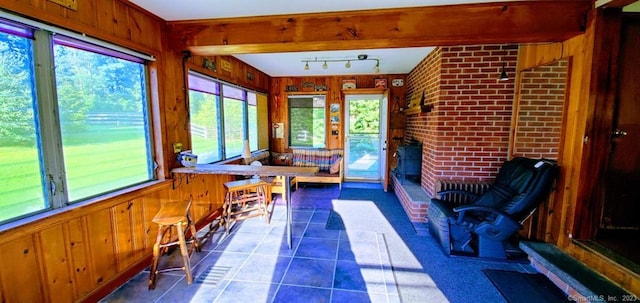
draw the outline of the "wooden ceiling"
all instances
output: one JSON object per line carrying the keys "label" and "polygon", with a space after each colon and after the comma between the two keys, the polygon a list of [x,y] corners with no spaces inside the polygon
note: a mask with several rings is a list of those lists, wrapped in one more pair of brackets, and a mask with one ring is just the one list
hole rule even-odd
{"label": "wooden ceiling", "polygon": [[568,0],[564,1],[523,1],[376,10],[237,18],[223,19],[167,22],[174,50],[189,50],[196,55],[211,55],[336,50],[389,48],[506,43],[529,43],[562,41],[584,32],[588,12],[594,7],[591,0]]}

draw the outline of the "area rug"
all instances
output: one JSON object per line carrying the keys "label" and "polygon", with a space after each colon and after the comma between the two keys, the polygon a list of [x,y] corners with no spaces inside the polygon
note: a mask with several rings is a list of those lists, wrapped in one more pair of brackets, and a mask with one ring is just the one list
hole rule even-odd
{"label": "area rug", "polygon": [[483,269],[483,272],[509,303],[523,303],[562,302],[568,302],[567,295],[565,294],[545,276],[539,273],[527,273],[512,271],[488,269]]}

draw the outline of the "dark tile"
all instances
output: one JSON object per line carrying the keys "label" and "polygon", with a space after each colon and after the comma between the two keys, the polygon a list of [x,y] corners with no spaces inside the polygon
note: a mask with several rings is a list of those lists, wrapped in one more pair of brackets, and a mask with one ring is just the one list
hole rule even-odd
{"label": "dark tile", "polygon": [[326,223],[319,224],[313,223],[309,223],[304,233],[304,237],[318,238],[331,239],[338,239],[340,235],[340,230],[329,230],[325,228]]}
{"label": "dark tile", "polygon": [[335,264],[335,260],[325,260],[301,258],[293,258],[291,263],[286,273],[282,282],[283,284],[307,286],[320,287],[328,288],[332,286]]}
{"label": "dark tile", "polygon": [[295,255],[297,257],[317,258],[326,259],[330,259],[335,260],[337,255],[338,241],[337,239],[306,238],[306,237],[301,240]]}
{"label": "dark tile", "polygon": [[203,284],[195,282],[189,285],[185,283],[178,283],[161,297],[159,298],[157,302],[212,302],[224,289],[229,282],[229,280],[223,280],[213,284]]}
{"label": "dark tile", "polygon": [[333,287],[339,289],[365,291],[372,293],[377,293],[386,294],[386,286],[385,277],[379,265],[372,265],[360,264],[360,265],[353,261],[338,260],[336,264],[336,269]]}
{"label": "dark tile", "polygon": [[330,211],[327,209],[316,209],[313,214],[311,218],[310,223],[317,223],[326,224]]}
{"label": "dark tile", "polygon": [[261,233],[259,234],[234,232],[230,234],[220,242],[218,246],[213,249],[216,251],[239,252],[245,252],[247,253],[252,251],[260,244],[262,240],[266,235]]}
{"label": "dark tile", "polygon": [[281,280],[291,260],[291,257],[281,257],[273,255],[255,255],[250,256],[233,278],[233,280],[253,281],[260,282],[270,282],[279,283]]}
{"label": "dark tile", "polygon": [[267,235],[264,240],[260,243],[254,252],[254,254],[274,255],[286,257],[289,256],[293,256],[298,245],[300,241],[300,238],[292,238],[292,247],[289,249],[286,236],[282,235]]}
{"label": "dark tile", "polygon": [[[310,221],[312,214],[313,216],[313,212],[312,208],[307,210],[293,210],[292,213],[292,222],[295,223],[307,223]],[[282,219],[286,219],[286,217]]]}
{"label": "dark tile", "polygon": [[219,268],[223,268],[227,271],[223,279],[231,279],[236,272],[240,269],[243,263],[247,260],[250,255],[246,253],[229,252],[225,252],[213,251],[203,259],[202,262],[198,263],[196,267],[192,268],[192,272],[194,279],[195,279],[205,272],[209,268],[207,267],[213,266]]}
{"label": "dark tile", "polygon": [[141,272],[122,286],[100,301],[101,302],[153,302],[159,298],[179,281],[180,281],[186,284],[182,277],[170,275],[159,275],[157,279],[155,290],[149,290],[148,287],[149,272]]}
{"label": "dark tile", "polygon": [[228,302],[228,303],[251,302],[271,302],[279,285],[272,283],[253,282],[235,281],[230,281],[223,291],[215,300],[216,303],[223,303]]}
{"label": "dark tile", "polygon": [[339,303],[345,302],[354,303],[387,303],[387,296],[383,294],[375,294],[369,293],[362,291],[354,291],[342,290],[334,289],[332,293],[332,302]]}
{"label": "dark tile", "polygon": [[[276,221],[278,222],[274,222],[274,224],[273,228],[269,234],[269,235],[282,236],[286,236],[286,221]],[[292,237],[296,237],[301,238],[307,226],[307,223],[292,223],[292,227],[291,234],[292,232]]]}
{"label": "dark tile", "polygon": [[[330,302],[331,293],[331,289],[324,289],[318,288],[306,287],[287,285],[282,285],[279,289],[274,299],[274,303],[298,303],[305,303],[309,302],[318,303]],[[350,302],[348,301],[342,301],[345,302]]]}

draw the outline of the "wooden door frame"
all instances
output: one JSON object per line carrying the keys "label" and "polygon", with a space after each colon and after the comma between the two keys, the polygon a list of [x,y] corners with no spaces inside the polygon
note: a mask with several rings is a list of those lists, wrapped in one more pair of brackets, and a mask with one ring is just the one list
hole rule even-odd
{"label": "wooden door frame", "polygon": [[596,20],[591,77],[590,98],[587,113],[588,117],[583,140],[584,144],[577,195],[572,238],[590,240],[595,237],[602,213],[604,174],[606,169],[611,148],[610,140],[613,129],[613,120],[616,98],[617,86],[622,14],[620,8],[598,9]]}

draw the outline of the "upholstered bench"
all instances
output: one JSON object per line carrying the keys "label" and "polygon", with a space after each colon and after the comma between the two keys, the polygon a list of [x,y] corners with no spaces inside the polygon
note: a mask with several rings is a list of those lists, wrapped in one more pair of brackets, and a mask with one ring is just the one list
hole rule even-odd
{"label": "upholstered bench", "polygon": [[314,176],[300,176],[296,177],[296,189],[300,182],[315,183],[337,183],[341,189],[343,177],[343,167],[342,150],[338,149],[333,150],[321,149],[293,149],[293,154],[292,165],[302,167],[319,167],[319,172]]}

